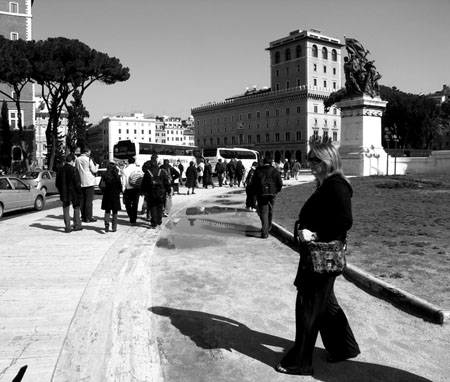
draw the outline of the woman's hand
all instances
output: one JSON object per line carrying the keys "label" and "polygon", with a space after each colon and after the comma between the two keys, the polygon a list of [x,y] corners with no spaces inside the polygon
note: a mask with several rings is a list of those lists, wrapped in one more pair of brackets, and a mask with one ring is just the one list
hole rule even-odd
{"label": "woman's hand", "polygon": [[313,241],[317,239],[317,237],[316,233],[306,229],[303,229],[298,231],[298,236],[300,241],[306,242]]}

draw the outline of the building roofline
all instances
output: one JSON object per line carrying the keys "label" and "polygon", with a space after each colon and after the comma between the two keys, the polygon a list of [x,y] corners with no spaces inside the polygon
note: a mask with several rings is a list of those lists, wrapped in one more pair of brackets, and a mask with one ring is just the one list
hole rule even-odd
{"label": "building roofline", "polygon": [[294,41],[298,41],[306,39],[316,40],[316,41],[333,45],[340,48],[346,45],[341,44],[340,40],[335,38],[323,35],[320,30],[311,29],[309,30],[297,30],[290,33],[289,36],[284,37],[271,42],[266,50],[270,51],[281,47]]}

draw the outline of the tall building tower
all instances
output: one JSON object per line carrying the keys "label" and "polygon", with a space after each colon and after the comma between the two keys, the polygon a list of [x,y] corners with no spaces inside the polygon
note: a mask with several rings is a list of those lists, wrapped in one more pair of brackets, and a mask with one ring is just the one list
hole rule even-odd
{"label": "tall building tower", "polygon": [[[0,34],[8,39],[15,40],[21,39],[28,40],[32,40],[32,17],[31,10],[34,0],[16,0],[12,1],[6,0],[0,0]],[[32,84],[28,84],[21,92],[21,112],[22,122],[27,141],[33,141],[33,126],[35,117],[34,96],[34,88]],[[4,94],[0,93],[0,102],[7,101],[9,123],[12,130],[17,130],[18,116],[18,112],[15,103]],[[9,85],[0,83],[0,90],[13,98],[15,97],[13,90]],[[13,149],[13,156],[20,160],[20,151]]]}
{"label": "tall building tower", "polygon": [[287,36],[270,43],[267,49],[270,53],[271,87],[262,89],[248,89],[245,93],[229,98],[222,102],[206,104],[192,109],[192,114],[195,120],[195,130],[196,144],[201,147],[220,146],[233,146],[254,148],[264,155],[269,155],[278,162],[284,159],[294,159],[304,163],[308,149],[308,140],[311,135],[318,135],[331,138],[338,146],[340,139],[340,116],[336,107],[325,113],[323,101],[333,92],[341,88],[341,51],[342,45],[338,39],[326,36],[317,30],[295,30]]}

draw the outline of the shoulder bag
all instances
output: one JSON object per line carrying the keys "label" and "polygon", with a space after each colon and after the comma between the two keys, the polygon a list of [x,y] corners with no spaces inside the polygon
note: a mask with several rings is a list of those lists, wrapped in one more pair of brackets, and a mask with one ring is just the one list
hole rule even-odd
{"label": "shoulder bag", "polygon": [[312,241],[303,243],[306,250],[306,269],[311,272],[322,275],[335,276],[341,275],[346,266],[345,252],[347,247],[346,243],[338,240],[335,240],[330,242],[320,242]]}

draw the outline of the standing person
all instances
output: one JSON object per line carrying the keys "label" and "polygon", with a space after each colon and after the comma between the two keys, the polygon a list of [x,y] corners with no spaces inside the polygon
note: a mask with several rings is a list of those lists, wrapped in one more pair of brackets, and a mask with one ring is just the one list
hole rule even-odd
{"label": "standing person", "polygon": [[194,191],[196,186],[198,174],[197,175],[197,170],[193,161],[191,161],[189,166],[186,171],[186,182],[185,184],[187,188],[187,194],[188,196],[190,192],[189,189],[192,189],[192,194],[196,194],[195,193]]}
{"label": "standing person", "polygon": [[246,192],[246,209],[252,211],[256,210],[256,195],[254,190],[252,186],[252,179],[256,170],[258,164],[257,162],[253,162],[251,167],[247,175],[246,179],[244,183]]}
{"label": "standing person", "polygon": [[207,160],[206,158],[205,163],[203,178],[203,186],[204,188],[208,188],[208,185],[211,185],[213,189],[214,187],[214,186],[212,178],[212,167],[208,159]]}
{"label": "standing person", "polygon": [[163,210],[164,201],[167,193],[170,189],[170,185],[168,175],[166,171],[158,166],[157,160],[151,160],[150,168],[145,170],[142,185],[142,189],[147,195],[147,201],[150,212],[150,224],[149,228],[155,228],[162,224]]}
{"label": "standing person", "polygon": [[[80,175],[79,174],[75,167],[75,154],[67,154],[65,161],[65,165],[59,168],[56,178],[56,186],[60,195],[60,200],[62,201],[63,211],[63,217],[65,225],[65,232],[69,233],[72,231],[78,231],[82,230],[80,207],[82,195]],[[70,207],[71,203],[73,207],[73,229],[71,225]]]}
{"label": "standing person", "polygon": [[271,165],[271,158],[265,157],[263,161],[263,165],[256,168],[254,176],[253,175],[251,186],[255,190],[257,201],[257,211],[261,221],[262,226],[261,233],[261,238],[267,238],[272,225],[272,217],[276,194],[281,191],[283,184],[279,171]]}
{"label": "standing person", "polygon": [[296,181],[297,179],[298,181],[298,176],[300,172],[301,168],[301,166],[297,159],[294,163],[293,166],[293,175]]}
{"label": "standing person", "polygon": [[222,187],[224,183],[224,180],[226,168],[223,162],[222,163],[222,159],[219,158],[217,164],[216,162],[215,171],[217,174],[218,179],[219,187]]}
{"label": "standing person", "polygon": [[137,220],[139,198],[140,196],[140,192],[139,188],[132,186],[129,181],[130,175],[134,172],[139,170],[139,167],[135,163],[135,157],[129,157],[127,166],[122,170],[121,178],[123,189],[123,199],[125,206],[126,211],[131,225],[135,225]]}
{"label": "standing person", "polygon": [[233,158],[232,157],[230,161],[227,165],[227,175],[228,173],[230,187],[233,187],[234,185],[235,180],[236,168],[235,159]]}
{"label": "standing person", "polygon": [[284,180],[289,180],[290,178],[290,167],[289,160],[287,159],[285,159],[285,161],[283,165],[284,176]]}
{"label": "standing person", "polygon": [[308,271],[306,267],[305,242],[313,240],[324,242],[335,240],[345,241],[347,232],[351,227],[353,222],[351,205],[352,189],[341,168],[341,161],[338,151],[332,144],[324,143],[311,144],[308,158],[312,173],[316,179],[317,189],[302,207],[295,229],[296,236],[300,242],[300,261],[294,284],[297,288],[296,315],[296,336],[294,345],[275,368],[279,372],[288,374],[307,375],[313,375],[312,361],[313,351],[319,331],[324,345],[329,354],[328,362],[337,362],[356,357],[360,351],[345,314],[337,302],[334,292],[335,276],[318,275]]}
{"label": "standing person", "polygon": [[241,160],[238,160],[236,163],[236,182],[238,187],[240,187],[242,181],[245,173],[245,168]]}
{"label": "standing person", "polygon": [[177,161],[177,167],[180,175],[179,178],[179,184],[182,185],[182,178],[184,170],[184,167],[179,158]]}
{"label": "standing person", "polygon": [[199,186],[198,186],[199,188],[201,183],[202,185],[203,180],[205,164],[203,159],[200,159],[200,161],[197,168],[198,182]]}
{"label": "standing person", "polygon": [[163,159],[163,165],[159,167],[164,170],[168,176],[169,187],[168,187],[166,191],[166,195],[164,199],[163,211],[163,215],[164,217],[168,217],[172,205],[172,201],[173,183],[175,179],[178,179],[179,175],[175,168],[170,165],[170,161],[167,159]]}
{"label": "standing person", "polygon": [[117,229],[118,213],[121,209],[120,194],[122,191],[122,186],[121,179],[119,175],[119,170],[115,162],[108,163],[106,172],[102,175],[102,181],[104,184],[102,201],[101,205],[101,209],[105,211],[104,218],[105,228],[105,232],[109,232],[109,226],[112,212],[112,218],[111,231],[115,233]]}
{"label": "standing person", "polygon": [[79,173],[81,181],[82,198],[81,201],[81,217],[83,222],[87,223],[98,221],[93,216],[93,201],[94,197],[95,175],[97,172],[99,167],[91,157],[91,151],[88,147],[84,147],[81,151],[80,156],[76,158],[75,166]]}

